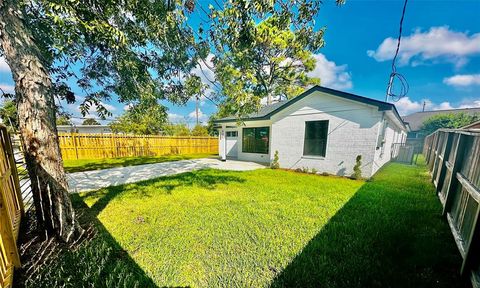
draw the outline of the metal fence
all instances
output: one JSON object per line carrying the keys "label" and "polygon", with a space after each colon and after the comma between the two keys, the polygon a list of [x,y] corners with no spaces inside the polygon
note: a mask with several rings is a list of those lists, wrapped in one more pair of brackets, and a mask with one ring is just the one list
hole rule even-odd
{"label": "metal fence", "polygon": [[479,219],[480,207],[480,130],[439,130],[425,138],[424,153],[429,169],[446,217],[463,260],[460,272],[464,274],[469,273],[474,287],[480,287],[480,223]]}
{"label": "metal fence", "polygon": [[214,137],[180,136],[163,136],[141,135],[101,134],[63,133],[59,133],[59,142],[63,160],[80,159],[98,159],[120,157],[159,156],[173,154],[184,154],[205,153],[214,154],[218,153],[218,138]]}
{"label": "metal fence", "polygon": [[14,267],[20,267],[20,260],[17,246],[17,242],[20,226],[21,219],[24,212],[20,184],[18,180],[17,166],[16,164],[10,136],[5,126],[0,125],[0,217],[0,287],[11,287],[13,282],[13,273]]}

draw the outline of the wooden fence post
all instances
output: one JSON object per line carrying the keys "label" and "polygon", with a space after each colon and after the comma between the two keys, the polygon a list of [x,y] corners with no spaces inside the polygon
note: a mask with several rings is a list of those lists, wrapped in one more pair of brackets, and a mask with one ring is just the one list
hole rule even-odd
{"label": "wooden fence post", "polygon": [[480,215],[480,205],[478,205],[474,218],[473,228],[472,226],[473,231],[471,235],[470,239],[467,240],[468,245],[465,251],[465,254],[461,269],[461,274],[463,275],[467,272],[468,272],[474,257],[473,255],[477,255],[478,249],[479,249],[480,233],[480,224],[478,220],[478,219]]}
{"label": "wooden fence post", "polygon": [[[12,179],[10,179],[12,182],[14,186],[16,199],[20,209],[22,216],[23,216],[25,211],[19,181],[15,181],[15,179],[19,179],[18,174],[16,163],[14,156],[13,147],[11,141],[11,139],[5,139],[4,146],[5,144],[5,151],[8,158],[10,164],[11,174]],[[7,137],[10,136],[7,132],[6,128],[5,130],[5,134]]]}
{"label": "wooden fence post", "polygon": [[452,164],[452,174],[450,178],[450,182],[446,188],[445,205],[444,204],[443,214],[446,215],[450,211],[451,205],[457,189],[458,181],[456,175],[460,168],[463,160],[463,154],[459,152],[463,151],[465,144],[465,135],[459,134],[459,138],[457,144],[455,148],[455,158]]}
{"label": "wooden fence post", "polygon": [[[443,183],[445,179],[446,165],[446,161],[447,163],[451,150],[451,148],[453,140],[454,133],[452,132],[445,132],[446,134],[444,141],[446,141],[445,145],[445,149],[443,151],[443,156],[441,153],[439,156],[440,161],[441,159],[440,166],[438,169],[437,182],[436,192],[439,193],[443,187]],[[441,150],[440,153],[442,152]]]}
{"label": "wooden fence post", "polygon": [[11,139],[6,127],[0,124],[0,159],[1,163],[0,168],[0,286],[12,286],[13,282],[13,271],[14,267],[20,267],[21,263],[16,243],[20,226],[20,222],[23,214],[23,206],[16,167]]}
{"label": "wooden fence post", "polygon": [[74,147],[75,155],[77,160],[79,159],[77,146],[75,134],[74,132],[71,133],[73,145]]}
{"label": "wooden fence post", "polygon": [[6,253],[9,253],[13,264],[17,267],[21,266],[19,254],[16,245],[16,241],[14,237],[15,233],[12,224],[12,220],[7,209],[6,204],[7,201],[6,196],[3,192],[0,201],[0,226],[2,237],[2,241],[4,240],[3,237],[5,237],[5,241],[4,241],[3,245],[5,246]]}

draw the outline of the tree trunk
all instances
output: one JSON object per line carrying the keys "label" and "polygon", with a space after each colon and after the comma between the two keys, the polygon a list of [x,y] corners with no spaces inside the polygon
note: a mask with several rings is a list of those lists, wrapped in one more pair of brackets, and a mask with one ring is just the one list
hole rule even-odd
{"label": "tree trunk", "polygon": [[24,144],[27,167],[31,182],[37,220],[41,228],[47,232],[47,236],[55,236],[66,242],[74,241],[84,233],[76,218],[68,193],[68,186],[62,160],[57,136],[55,106],[51,80],[48,72],[41,60],[41,54],[23,20],[22,13],[17,0],[0,0],[0,33],[1,49],[10,68],[15,82],[15,89],[20,129]]}

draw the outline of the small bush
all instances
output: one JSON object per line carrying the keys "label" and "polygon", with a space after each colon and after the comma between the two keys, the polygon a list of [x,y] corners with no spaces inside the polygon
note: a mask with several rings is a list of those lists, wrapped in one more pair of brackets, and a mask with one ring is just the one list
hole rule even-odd
{"label": "small bush", "polygon": [[276,169],[280,168],[279,161],[279,154],[277,149],[274,154],[274,157],[272,162],[270,166],[271,169]]}
{"label": "small bush", "polygon": [[294,171],[296,172],[308,174],[317,174],[318,172],[318,170],[314,168],[311,168],[311,169],[307,167],[303,167],[299,168],[296,168]]}
{"label": "small bush", "polygon": [[361,161],[362,157],[361,155],[357,155],[356,159],[356,163],[353,169],[354,173],[352,174],[352,178],[356,179],[360,179],[362,178],[362,174],[361,167],[362,163]]}
{"label": "small bush", "polygon": [[321,175],[324,176],[329,176],[331,175],[327,172],[322,172]]}

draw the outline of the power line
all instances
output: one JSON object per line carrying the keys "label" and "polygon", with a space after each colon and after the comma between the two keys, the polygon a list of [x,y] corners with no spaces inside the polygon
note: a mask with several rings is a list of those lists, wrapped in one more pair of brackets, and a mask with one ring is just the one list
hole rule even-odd
{"label": "power line", "polygon": [[[397,59],[400,47],[402,34],[403,30],[403,23],[407,6],[408,0],[405,0],[400,21],[399,29],[399,33],[397,41],[397,45],[394,57],[392,61],[392,71],[390,75],[389,82],[387,86],[386,96],[385,101],[388,101],[389,98],[396,102],[401,98],[407,95],[409,88],[408,82],[405,77],[401,74],[396,72],[396,59]],[[399,93],[395,94],[393,91],[395,78],[399,81],[401,86]]]}

